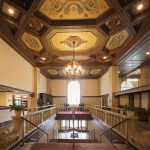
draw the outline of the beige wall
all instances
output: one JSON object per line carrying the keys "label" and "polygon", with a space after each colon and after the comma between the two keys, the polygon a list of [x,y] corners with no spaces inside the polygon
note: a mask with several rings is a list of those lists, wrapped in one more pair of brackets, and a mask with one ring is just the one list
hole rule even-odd
{"label": "beige wall", "polygon": [[8,106],[12,104],[12,98],[13,100],[12,96],[12,93],[6,92],[0,92],[0,106]]}
{"label": "beige wall", "polygon": [[64,105],[62,104],[67,103],[67,97],[54,97],[53,100],[53,104],[61,104]]}
{"label": "beige wall", "polygon": [[90,79],[86,80],[80,80],[81,90],[81,96],[98,96],[99,94],[99,87],[98,80],[97,79],[93,80],[95,79],[91,80]]}
{"label": "beige wall", "polygon": [[40,80],[39,93],[47,93],[47,78],[40,73],[40,79],[38,80]]}
{"label": "beige wall", "polygon": [[127,95],[123,96],[121,96],[120,99],[120,105],[130,104],[129,103],[129,96]]}
{"label": "beige wall", "polygon": [[0,106],[6,106],[6,93],[4,92],[0,92]]}
{"label": "beige wall", "polygon": [[135,107],[139,107],[139,94],[135,94],[134,97],[134,105]]}
{"label": "beige wall", "polygon": [[141,107],[146,109],[147,111],[148,107],[148,101],[149,101],[148,97],[148,93],[143,93],[142,96],[142,106]]}
{"label": "beige wall", "polygon": [[100,98],[96,97],[82,97],[81,99],[81,103],[86,104],[100,105]]}
{"label": "beige wall", "polygon": [[66,96],[67,92],[67,85],[68,81],[66,80],[51,80],[50,83],[51,95],[56,96]]}
{"label": "beige wall", "polygon": [[101,77],[99,83],[100,81],[100,95],[110,94],[109,93],[109,85],[110,87],[109,82],[110,82],[109,71],[107,72]]}
{"label": "beige wall", "polygon": [[[81,103],[88,104],[93,104],[97,105],[99,103],[99,99],[97,97],[95,98],[94,96],[98,96],[99,94],[99,87],[98,80],[96,79],[94,80],[79,80],[79,82],[81,86],[81,96],[82,96],[84,97],[81,97]],[[47,90],[50,91],[51,95],[56,96],[66,96],[64,97],[54,97],[53,99],[53,103],[56,104],[63,104],[67,102],[67,86],[70,81],[71,80],[51,80],[47,83],[51,85],[48,85],[48,87],[51,88]],[[87,96],[86,99],[84,96]],[[93,96],[93,97],[92,99],[91,96]],[[89,95],[90,97],[88,97]]]}
{"label": "beige wall", "polygon": [[0,84],[9,86],[25,90],[30,91],[32,91],[32,65],[30,64],[23,58],[17,53],[5,42],[1,39],[0,40],[0,69],[1,67],[0,74]]}
{"label": "beige wall", "polygon": [[10,109],[5,109],[7,110],[0,110],[0,114],[4,114],[2,115],[0,115],[0,123],[3,122],[10,120],[11,120],[13,119],[10,117],[14,115],[14,111],[11,111],[10,113]]}

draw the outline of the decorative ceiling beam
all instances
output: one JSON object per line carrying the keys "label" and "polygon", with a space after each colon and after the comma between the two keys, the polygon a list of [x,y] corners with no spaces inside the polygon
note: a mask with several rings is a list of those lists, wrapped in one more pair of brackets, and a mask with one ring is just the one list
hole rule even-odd
{"label": "decorative ceiling beam", "polygon": [[116,10],[117,14],[120,16],[121,20],[126,27],[130,32],[132,35],[132,36],[136,35],[136,33],[134,29],[128,16],[126,10],[121,7],[117,0],[110,0],[112,4],[113,9]]}
{"label": "decorative ceiling beam", "polygon": [[40,0],[34,0],[31,7],[30,8],[27,13],[25,13],[21,23],[19,27],[15,36],[17,39],[18,37],[18,36],[21,30],[24,29],[27,24],[28,20],[29,20],[29,16],[33,15],[35,13],[36,9],[40,2]]}

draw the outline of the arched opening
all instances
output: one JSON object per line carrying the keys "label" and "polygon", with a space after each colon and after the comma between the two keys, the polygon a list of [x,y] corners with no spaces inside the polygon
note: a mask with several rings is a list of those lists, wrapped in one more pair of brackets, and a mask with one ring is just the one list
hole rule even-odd
{"label": "arched opening", "polygon": [[130,89],[134,87],[133,86],[131,82],[129,81],[123,81],[121,85],[121,91],[124,90]]}
{"label": "arched opening", "polygon": [[69,81],[67,94],[68,96],[68,104],[75,105],[81,104],[80,103],[80,85],[78,81],[71,81],[70,83]]}

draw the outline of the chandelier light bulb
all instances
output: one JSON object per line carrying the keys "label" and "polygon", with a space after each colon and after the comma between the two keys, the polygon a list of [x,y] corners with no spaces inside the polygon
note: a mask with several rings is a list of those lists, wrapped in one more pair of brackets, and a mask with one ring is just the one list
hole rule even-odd
{"label": "chandelier light bulb", "polygon": [[79,62],[75,61],[75,55],[74,48],[76,43],[75,42],[77,41],[72,41],[73,53],[73,57],[70,63],[68,63],[66,70],[66,74],[70,76],[70,77],[74,79],[77,78],[78,75],[81,75],[81,66],[77,63]]}

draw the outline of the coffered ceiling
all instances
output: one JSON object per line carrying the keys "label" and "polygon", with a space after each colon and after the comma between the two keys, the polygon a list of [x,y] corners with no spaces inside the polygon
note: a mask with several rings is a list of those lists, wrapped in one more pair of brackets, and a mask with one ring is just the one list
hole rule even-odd
{"label": "coffered ceiling", "polygon": [[143,42],[148,47],[150,42],[146,39],[150,36],[150,0],[0,0],[0,37],[6,41],[9,44],[21,55],[34,66],[39,67],[42,74],[51,79],[58,78],[68,78],[65,69],[66,66],[73,57],[73,51],[72,42],[75,41],[74,52],[75,50],[75,58],[82,67],[80,78],[98,78],[106,72],[111,65],[119,65],[122,76],[128,73],[133,69],[128,70],[129,66],[123,65],[129,60],[130,56],[142,49],[142,52],[136,57],[140,57],[140,62],[136,61],[135,63],[136,68],[140,66],[143,62],[147,61],[147,57],[142,57],[147,50],[143,45]]}

